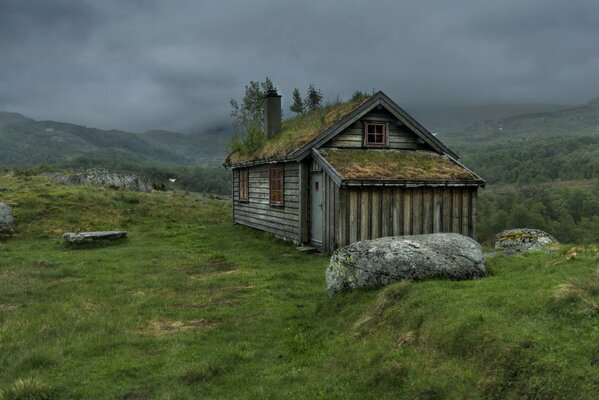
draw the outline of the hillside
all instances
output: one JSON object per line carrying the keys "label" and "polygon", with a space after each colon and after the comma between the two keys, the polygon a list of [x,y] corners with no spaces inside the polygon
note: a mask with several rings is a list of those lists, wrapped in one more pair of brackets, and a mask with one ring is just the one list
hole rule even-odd
{"label": "hillside", "polygon": [[[563,248],[560,253],[489,258],[490,276],[467,282],[433,281],[394,284],[383,290],[365,290],[329,298],[325,294],[324,272],[328,259],[295,251],[295,246],[248,228],[231,225],[229,203],[201,196],[169,193],[138,193],[106,189],[51,185],[45,177],[0,175],[0,186],[11,190],[0,194],[0,200],[15,206],[18,235],[0,248],[0,398],[93,399],[294,398],[388,399],[566,398],[593,399],[599,388],[599,375],[590,362],[599,357],[597,350],[597,269],[599,253],[596,247]],[[66,229],[128,229],[130,239],[112,246],[73,250],[62,245],[61,235]]]}
{"label": "hillside", "polygon": [[496,144],[515,143],[534,138],[586,136],[592,136],[599,135],[599,98],[591,101],[585,105],[552,112],[548,112],[525,114],[499,119],[483,121],[470,126],[462,132],[443,135],[439,137],[450,145],[465,146],[469,144]]}
{"label": "hillside", "polygon": [[224,156],[224,143],[229,139],[225,133],[198,135],[188,135],[164,131],[151,131],[146,134],[134,133],[115,130],[101,130],[68,123],[48,121],[37,121],[15,113],[0,112],[0,166],[25,166],[41,164],[51,164],[68,161],[82,156],[100,159],[118,159],[141,163],[159,162],[183,165],[220,165]]}

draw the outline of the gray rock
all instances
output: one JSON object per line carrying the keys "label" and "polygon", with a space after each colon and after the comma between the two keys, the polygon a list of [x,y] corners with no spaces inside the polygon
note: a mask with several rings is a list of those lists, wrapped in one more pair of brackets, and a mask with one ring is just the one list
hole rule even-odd
{"label": "gray rock", "polygon": [[364,287],[379,287],[401,280],[419,280],[433,278],[461,280],[481,277],[486,274],[486,262],[479,244],[471,238],[455,233],[438,233],[433,234],[397,237],[387,237],[354,243],[335,251],[331,258],[326,273],[327,290],[330,296],[339,291]]}
{"label": "gray rock", "polygon": [[113,240],[122,239],[126,237],[127,233],[126,231],[99,231],[95,232],[70,232],[64,233],[63,238],[68,242],[75,244],[89,243],[91,242],[105,240]]}
{"label": "gray rock", "polygon": [[544,231],[536,229],[518,228],[503,231],[496,235],[495,240],[495,250],[511,253],[522,252],[537,250],[546,250],[546,246],[553,243],[558,243],[556,239]]}
{"label": "gray rock", "polygon": [[110,171],[102,169],[92,169],[69,175],[53,174],[52,177],[55,183],[74,185],[109,186],[110,187],[119,188],[137,191],[147,192],[151,191],[151,185],[148,179],[144,177],[136,175]]}
{"label": "gray rock", "polygon": [[14,220],[12,211],[12,207],[11,207],[4,203],[0,201],[0,239],[6,239],[11,237],[14,232],[13,226]]}

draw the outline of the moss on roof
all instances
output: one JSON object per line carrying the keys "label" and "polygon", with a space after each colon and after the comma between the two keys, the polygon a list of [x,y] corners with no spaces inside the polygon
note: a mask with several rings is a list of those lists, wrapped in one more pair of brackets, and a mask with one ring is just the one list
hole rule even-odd
{"label": "moss on roof", "polygon": [[302,114],[294,118],[282,121],[281,132],[266,141],[260,149],[252,152],[238,151],[232,152],[227,159],[227,163],[237,163],[255,160],[283,157],[288,155],[313,139],[362,104],[371,98],[370,96],[333,104]]}
{"label": "moss on roof", "polygon": [[475,176],[467,170],[445,156],[427,152],[415,151],[381,150],[348,149],[338,150],[319,150],[326,159],[337,171],[343,179],[362,180],[378,179],[413,180],[450,180],[461,181],[478,180]]}

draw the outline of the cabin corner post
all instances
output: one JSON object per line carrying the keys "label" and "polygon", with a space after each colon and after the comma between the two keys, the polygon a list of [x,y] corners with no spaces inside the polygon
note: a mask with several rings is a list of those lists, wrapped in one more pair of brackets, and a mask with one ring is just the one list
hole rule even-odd
{"label": "cabin corner post", "polygon": [[299,177],[300,193],[299,216],[299,239],[300,243],[307,243],[310,241],[309,234],[309,223],[310,219],[308,203],[309,204],[310,175],[309,172],[309,163],[305,161],[299,162]]}

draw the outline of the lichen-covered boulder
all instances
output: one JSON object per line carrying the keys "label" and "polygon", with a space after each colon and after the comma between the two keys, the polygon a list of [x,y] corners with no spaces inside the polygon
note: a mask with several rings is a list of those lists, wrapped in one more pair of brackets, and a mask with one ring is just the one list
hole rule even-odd
{"label": "lichen-covered boulder", "polygon": [[495,249],[500,251],[511,252],[523,252],[535,250],[545,250],[549,244],[558,243],[556,239],[544,231],[536,229],[518,228],[503,231],[496,235],[495,240]]}
{"label": "lichen-covered boulder", "polygon": [[340,291],[365,287],[379,287],[401,280],[419,280],[433,278],[458,280],[482,277],[486,274],[486,262],[479,244],[471,238],[455,233],[438,233],[433,234],[397,237],[388,237],[358,242],[336,250],[332,256],[326,272],[327,294],[332,295]]}
{"label": "lichen-covered boulder", "polygon": [[147,178],[133,174],[111,171],[103,169],[91,169],[68,175],[63,175],[56,173],[51,176],[55,183],[73,185],[105,186],[136,191],[148,192],[152,189],[149,181]]}
{"label": "lichen-covered boulder", "polygon": [[11,207],[4,203],[0,201],[0,240],[7,239],[11,237],[13,233],[13,227],[14,219],[12,211],[12,207]]}

